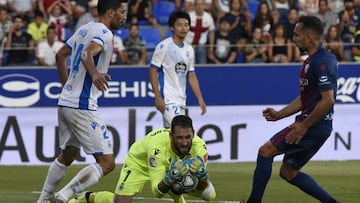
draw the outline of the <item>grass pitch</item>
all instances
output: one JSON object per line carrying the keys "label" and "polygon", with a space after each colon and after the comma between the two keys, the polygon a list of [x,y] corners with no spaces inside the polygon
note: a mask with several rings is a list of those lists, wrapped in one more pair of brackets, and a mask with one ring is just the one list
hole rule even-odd
{"label": "grass pitch", "polygon": [[[309,174],[332,195],[345,203],[360,203],[360,161],[324,161],[319,162],[311,162],[302,170]],[[0,166],[0,203],[34,203],[39,195],[44,180],[47,172],[48,166]],[[255,163],[210,163],[208,166],[210,173],[210,177],[216,189],[217,197],[216,203],[234,203],[247,198],[251,190],[252,178]],[[265,193],[263,203],[312,203],[318,202],[295,187],[285,182],[278,176],[280,163],[276,162],[273,168],[273,173]],[[104,190],[113,191],[120,171],[119,164],[112,173],[102,179],[98,185],[88,189],[93,191]],[[133,202],[140,203],[171,202],[168,196],[161,199],[154,199],[147,184],[141,194],[139,194]],[[84,165],[74,165],[69,168],[61,185],[62,186],[74,176]],[[201,200],[187,196],[188,202],[202,202]]]}

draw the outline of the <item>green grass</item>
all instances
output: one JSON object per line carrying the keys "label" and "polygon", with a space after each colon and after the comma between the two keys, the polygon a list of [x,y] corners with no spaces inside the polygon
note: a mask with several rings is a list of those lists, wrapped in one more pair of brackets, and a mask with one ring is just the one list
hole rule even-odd
{"label": "green grass", "polygon": [[[360,203],[360,161],[327,161],[325,162],[311,162],[302,170],[315,178],[330,194],[346,203]],[[46,166],[0,166],[0,203],[20,203],[35,202],[41,189],[48,167]],[[250,193],[252,181],[252,174],[256,163],[212,163],[208,165],[210,173],[210,177],[215,186],[217,193],[217,202],[223,203],[227,202],[232,203],[238,202],[242,198],[246,199]],[[295,187],[282,180],[278,175],[280,163],[274,163],[273,174],[266,190],[264,200],[265,203],[307,203],[318,202],[311,198]],[[89,189],[93,191],[104,190],[113,191],[120,171],[120,166],[117,166],[114,172],[105,177],[95,186]],[[153,199],[147,184],[142,193],[137,196],[135,203],[169,202],[167,197],[161,200]],[[61,186],[71,179],[83,166],[81,165],[75,165],[70,167]],[[188,197],[189,202],[199,202],[197,198]]]}

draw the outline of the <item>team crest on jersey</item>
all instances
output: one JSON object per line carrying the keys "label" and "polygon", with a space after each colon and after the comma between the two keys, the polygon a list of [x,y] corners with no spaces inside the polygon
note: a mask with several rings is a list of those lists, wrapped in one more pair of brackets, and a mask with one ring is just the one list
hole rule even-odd
{"label": "team crest on jersey", "polygon": [[187,67],[185,63],[184,62],[180,62],[176,64],[175,67],[175,72],[178,73],[185,73],[187,69]]}
{"label": "team crest on jersey", "polygon": [[157,165],[157,160],[155,156],[151,156],[149,159],[149,163],[150,167],[156,167]]}
{"label": "team crest on jersey", "polygon": [[79,34],[82,38],[86,38],[85,37],[87,34],[87,30],[85,29],[83,29],[79,31],[78,36]]}

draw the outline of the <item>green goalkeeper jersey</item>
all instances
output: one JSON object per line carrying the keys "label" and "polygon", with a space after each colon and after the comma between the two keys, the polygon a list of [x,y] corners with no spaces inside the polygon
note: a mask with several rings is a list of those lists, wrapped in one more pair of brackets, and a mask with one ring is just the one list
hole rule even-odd
{"label": "green goalkeeper jersey", "polygon": [[[168,170],[172,159],[176,158],[181,159],[173,151],[171,147],[170,133],[170,129],[162,128],[150,132],[144,137],[137,141],[131,146],[125,159],[125,165],[133,170],[139,170],[143,173],[148,175],[151,182],[151,187],[157,187],[158,183],[164,178],[165,174]],[[208,152],[205,143],[199,136],[195,135],[194,136],[192,141],[192,145],[189,152],[189,156],[183,158],[183,160],[187,159],[190,156],[195,157],[198,155],[202,157],[206,164]]]}

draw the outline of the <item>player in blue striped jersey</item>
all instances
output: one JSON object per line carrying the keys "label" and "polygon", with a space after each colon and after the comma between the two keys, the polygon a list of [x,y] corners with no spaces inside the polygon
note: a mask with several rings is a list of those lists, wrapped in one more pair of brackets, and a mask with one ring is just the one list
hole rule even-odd
{"label": "player in blue striped jersey", "polygon": [[[107,133],[107,128],[97,111],[97,100],[100,95],[109,88],[107,80],[111,79],[109,74],[107,73],[113,49],[112,41],[113,37],[112,30],[118,29],[126,19],[127,0],[99,0],[98,3],[99,22],[91,22],[80,27],[59,51],[56,57],[59,76],[63,86],[61,94],[58,102],[59,144],[61,149],[61,153],[50,166],[48,172],[38,203],[49,202],[67,202],[73,195],[97,183],[101,177],[112,171],[115,167],[112,143]],[[95,158],[96,162],[84,168],[64,187],[54,195],[54,193],[65,174],[66,169],[75,159],[79,153],[80,147],[82,147],[85,153],[91,155]],[[68,71],[66,59],[71,53],[71,61],[70,70]]]}

